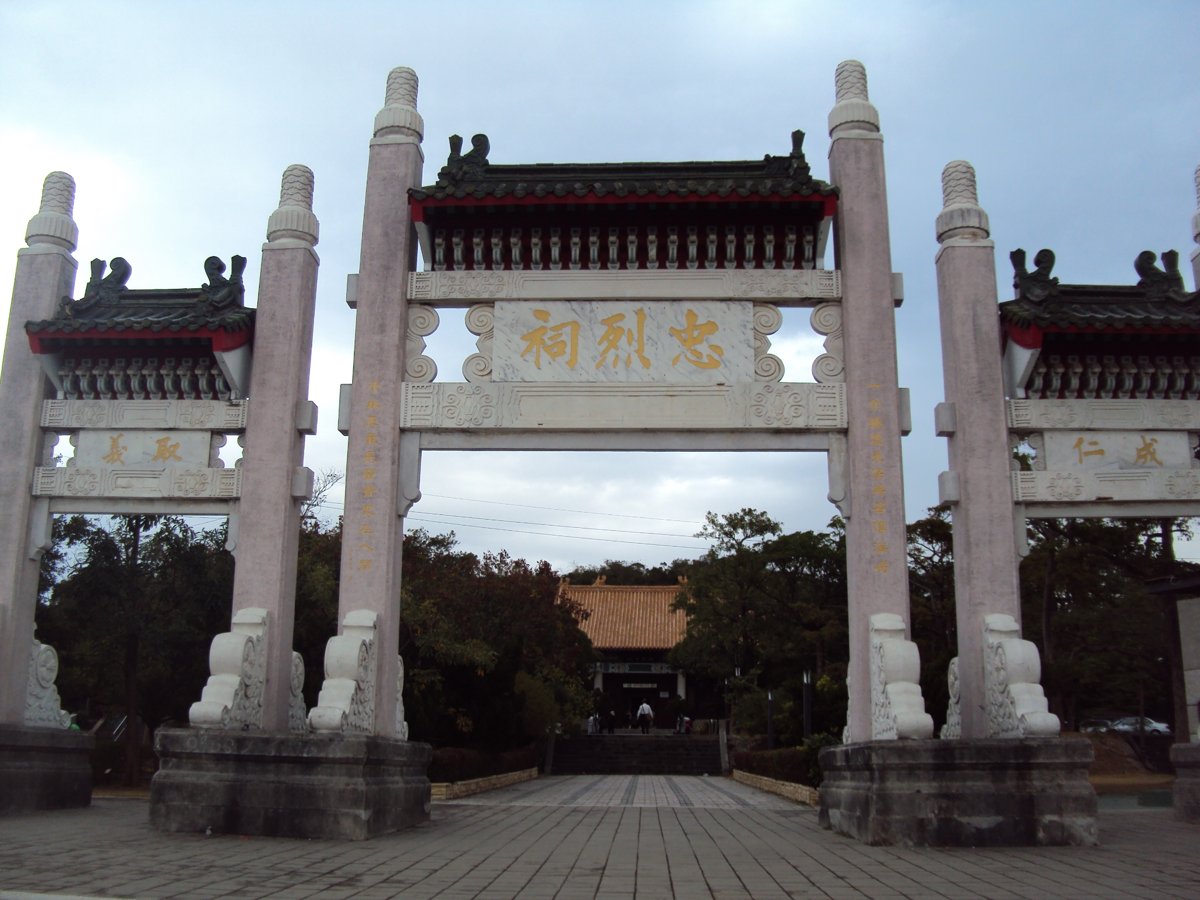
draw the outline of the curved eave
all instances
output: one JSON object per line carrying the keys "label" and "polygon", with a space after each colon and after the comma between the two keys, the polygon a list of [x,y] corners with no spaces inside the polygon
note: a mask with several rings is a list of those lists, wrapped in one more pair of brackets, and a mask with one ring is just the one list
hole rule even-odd
{"label": "curved eave", "polygon": [[724,193],[713,190],[701,190],[685,193],[674,192],[610,193],[599,194],[593,191],[538,194],[534,192],[497,195],[487,193],[480,189],[441,197],[433,195],[416,196],[411,191],[409,200],[414,222],[424,222],[427,210],[451,208],[480,208],[509,206],[526,207],[545,207],[577,205],[649,205],[705,203],[718,204],[821,204],[822,217],[831,217],[836,210],[837,196],[834,192],[757,193],[735,189]]}
{"label": "curved eave", "polygon": [[33,328],[27,326],[27,333],[32,353],[39,354],[57,352],[57,348],[52,349],[50,345],[67,343],[84,344],[111,341],[136,341],[150,343],[161,342],[165,339],[178,338],[208,340],[213,352],[227,352],[251,343],[253,335],[253,324],[248,322],[236,329],[217,328],[164,323],[158,326],[133,328],[120,326],[96,327],[66,330],[59,328]]}
{"label": "curved eave", "polygon": [[1005,339],[1027,349],[1041,349],[1047,334],[1130,335],[1200,335],[1200,324],[1192,325],[1179,324],[1173,325],[1159,324],[1155,325],[1143,324],[1096,326],[1045,324],[1030,321],[1024,322],[1002,320],[1002,326]]}

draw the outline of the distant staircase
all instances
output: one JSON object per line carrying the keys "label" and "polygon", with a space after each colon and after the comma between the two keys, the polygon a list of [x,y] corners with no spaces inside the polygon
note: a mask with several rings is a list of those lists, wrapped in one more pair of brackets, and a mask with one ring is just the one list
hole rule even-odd
{"label": "distant staircase", "polygon": [[681,735],[670,733],[650,734],[630,733],[626,734],[579,735],[555,739],[548,774],[709,775],[722,775],[720,745],[717,735]]}

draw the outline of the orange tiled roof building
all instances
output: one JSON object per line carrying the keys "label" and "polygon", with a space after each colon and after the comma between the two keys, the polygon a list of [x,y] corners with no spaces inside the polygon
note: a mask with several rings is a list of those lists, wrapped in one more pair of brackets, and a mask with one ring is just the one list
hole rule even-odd
{"label": "orange tiled roof building", "polygon": [[559,595],[576,603],[587,613],[580,625],[601,658],[595,665],[594,689],[602,692],[622,724],[644,699],[653,707],[656,727],[674,727],[674,715],[688,696],[687,674],[667,664],[669,651],[686,635],[686,613],[671,608],[684,583],[659,586],[607,585],[603,576],[591,585],[574,585],[563,579]]}

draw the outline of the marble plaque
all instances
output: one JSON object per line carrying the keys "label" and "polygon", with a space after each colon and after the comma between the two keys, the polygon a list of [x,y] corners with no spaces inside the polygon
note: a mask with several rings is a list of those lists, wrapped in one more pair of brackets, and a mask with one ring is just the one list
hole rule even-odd
{"label": "marble plaque", "polygon": [[80,430],[76,438],[75,465],[85,467],[91,466],[109,468],[164,469],[170,466],[206,467],[210,464],[211,433],[207,431],[178,431],[136,430],[122,431],[98,430]]}
{"label": "marble plaque", "polygon": [[692,385],[740,384],[755,381],[753,305],[750,301],[582,301],[502,302],[495,303],[492,382],[646,383]]}
{"label": "marble plaque", "polygon": [[1183,469],[1189,468],[1192,463],[1188,432],[1138,431],[1080,431],[1047,431],[1044,435],[1045,470],[1054,471],[1089,470],[1101,471]]}

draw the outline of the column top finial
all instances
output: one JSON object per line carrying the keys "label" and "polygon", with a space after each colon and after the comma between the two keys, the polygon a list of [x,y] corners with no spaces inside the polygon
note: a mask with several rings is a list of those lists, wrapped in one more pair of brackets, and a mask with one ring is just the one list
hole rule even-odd
{"label": "column top finial", "polygon": [[990,234],[990,224],[986,213],[979,205],[975,170],[971,164],[964,160],[955,160],[945,165],[942,176],[943,208],[936,221],[937,242],[942,243],[951,238],[965,238],[971,240],[986,240]]}
{"label": "column top finial", "polygon": [[319,241],[319,223],[312,209],[315,178],[311,169],[304,165],[294,164],[287,167],[282,176],[279,207],[270,216],[267,228],[268,242],[294,240],[313,246]]}
{"label": "column top finial", "polygon": [[874,133],[879,133],[879,118],[877,110],[869,100],[865,66],[857,60],[845,60],[837,66],[835,74],[835,104],[828,117],[829,132],[832,137],[838,129]]}
{"label": "column top finial", "polygon": [[419,144],[423,138],[423,119],[417,111],[418,78],[416,72],[409,67],[401,66],[392,69],[388,75],[385,93],[385,104],[375,117],[374,134],[376,138],[394,136]]}
{"label": "column top finial", "polygon": [[27,245],[44,244],[56,245],[72,251],[76,248],[78,239],[78,228],[72,217],[75,194],[75,181],[67,172],[55,171],[48,174],[44,181],[38,214],[29,220],[25,237]]}
{"label": "column top finial", "polygon": [[418,78],[416,72],[408,67],[400,66],[392,69],[388,74],[385,96],[385,106],[400,105],[417,108]]}
{"label": "column top finial", "polygon": [[845,60],[836,66],[835,77],[835,102],[841,102],[845,100],[869,100],[866,71],[864,66],[859,60]]}

